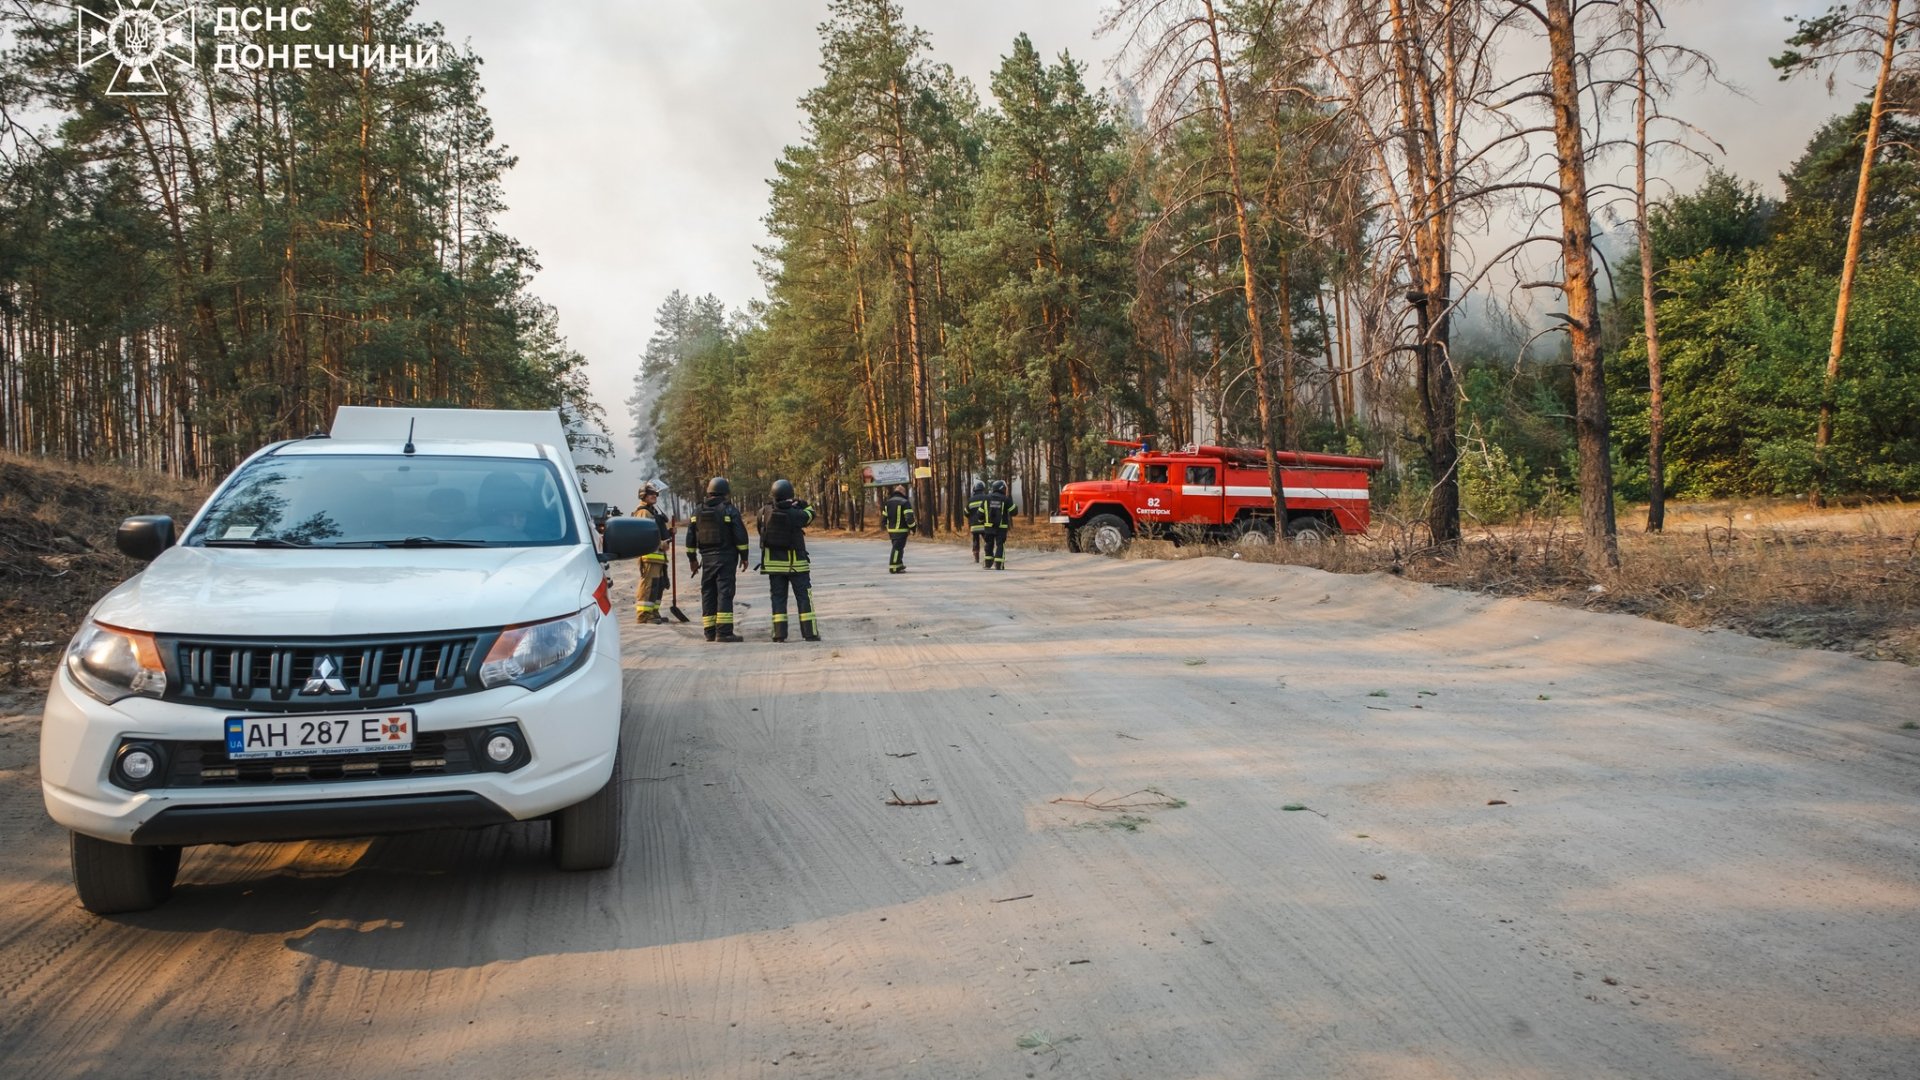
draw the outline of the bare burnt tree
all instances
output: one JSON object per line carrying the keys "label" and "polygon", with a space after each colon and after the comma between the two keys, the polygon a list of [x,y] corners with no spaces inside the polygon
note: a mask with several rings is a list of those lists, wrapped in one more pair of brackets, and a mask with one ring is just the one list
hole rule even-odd
{"label": "bare burnt tree", "polygon": [[[1658,315],[1658,274],[1650,218],[1654,160],[1667,150],[1700,160],[1710,160],[1701,143],[1723,153],[1725,149],[1693,125],[1666,110],[1682,79],[1720,83],[1717,67],[1710,56],[1667,39],[1661,3],[1656,0],[1619,0],[1612,25],[1602,27],[1601,37],[1593,49],[1593,78],[1602,108],[1618,108],[1621,96],[1631,99],[1632,135],[1624,144],[1631,157],[1632,191],[1623,198],[1602,201],[1601,213],[1620,201],[1630,205],[1640,273],[1641,329],[1648,366],[1648,447],[1649,503],[1645,529],[1650,533],[1663,531],[1665,503],[1665,412],[1664,375]],[[1596,157],[1603,157],[1619,143],[1608,139],[1592,150]]]}
{"label": "bare burnt tree", "polygon": [[[1595,132],[1606,117],[1599,101],[1620,79],[1605,63],[1619,40],[1596,20],[1619,5],[1561,0],[1348,0],[1320,31],[1326,93],[1354,115],[1368,147],[1383,217],[1377,244],[1405,277],[1403,314],[1411,340],[1398,346],[1415,354],[1415,384],[1426,430],[1424,448],[1434,481],[1428,521],[1436,544],[1459,538],[1457,379],[1450,350],[1453,324],[1465,299],[1497,273],[1517,277],[1517,288],[1552,290],[1566,303],[1545,333],[1567,334],[1575,393],[1574,423],[1580,461],[1581,513],[1588,565],[1598,571],[1618,566],[1599,305],[1601,268],[1593,242],[1593,203],[1618,185],[1590,182],[1587,171],[1595,155],[1610,145]],[[1462,237],[1489,230],[1503,213],[1519,214],[1518,238],[1489,257],[1476,257]],[[1528,274],[1527,252],[1537,244],[1553,252],[1552,269],[1543,280]]]}
{"label": "bare burnt tree", "polygon": [[1517,5],[1542,19],[1546,31],[1548,104],[1552,115],[1561,230],[1561,290],[1566,304],[1565,328],[1570,342],[1575,394],[1575,422],[1580,474],[1580,503],[1586,561],[1590,569],[1618,569],[1619,561],[1613,494],[1609,420],[1604,377],[1597,275],[1587,175],[1588,139],[1581,117],[1582,60],[1572,0],[1546,0],[1541,10],[1523,2]]}
{"label": "bare burnt tree", "polygon": [[1510,191],[1502,177],[1518,165],[1501,157],[1512,146],[1489,102],[1505,15],[1479,0],[1346,0],[1323,7],[1307,38],[1318,62],[1301,87],[1339,112],[1357,147],[1353,167],[1366,171],[1374,198],[1366,210],[1379,218],[1371,236],[1372,264],[1397,296],[1385,309],[1385,324],[1402,332],[1387,348],[1413,356],[1414,382],[1422,423],[1421,446],[1431,480],[1426,521],[1435,545],[1452,545],[1461,538],[1457,417],[1460,391],[1451,350],[1453,330],[1461,305],[1485,274],[1462,264],[1461,224],[1485,222],[1494,203]]}
{"label": "bare burnt tree", "polygon": [[1285,536],[1287,523],[1279,461],[1275,451],[1289,436],[1276,428],[1262,320],[1262,300],[1246,182],[1241,161],[1241,135],[1234,116],[1235,87],[1229,73],[1234,55],[1222,39],[1235,33],[1214,0],[1124,0],[1104,21],[1101,33],[1121,32],[1126,35],[1124,54],[1135,57],[1140,84],[1153,88],[1152,134],[1163,139],[1179,121],[1203,110],[1215,115],[1224,151],[1225,194],[1230,201],[1238,247],[1251,367],[1255,380],[1258,412],[1271,489],[1276,536]]}

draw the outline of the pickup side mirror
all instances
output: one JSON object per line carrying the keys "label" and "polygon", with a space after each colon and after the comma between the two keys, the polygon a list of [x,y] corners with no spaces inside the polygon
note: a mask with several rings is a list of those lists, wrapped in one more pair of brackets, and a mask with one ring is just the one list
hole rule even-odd
{"label": "pickup side mirror", "polygon": [[603,538],[603,548],[608,557],[616,559],[637,558],[654,553],[659,549],[661,538],[658,526],[651,518],[617,517],[608,519],[605,524]]}
{"label": "pickup side mirror", "polygon": [[127,518],[118,528],[115,539],[118,550],[129,557],[142,561],[150,561],[175,544],[176,539],[173,520],[167,515],[144,515]]}

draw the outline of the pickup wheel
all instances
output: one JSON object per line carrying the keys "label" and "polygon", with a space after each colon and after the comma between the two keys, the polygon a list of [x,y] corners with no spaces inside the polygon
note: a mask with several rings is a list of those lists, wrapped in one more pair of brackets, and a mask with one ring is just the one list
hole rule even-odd
{"label": "pickup wheel", "polygon": [[550,828],[551,853],[557,868],[564,871],[582,871],[606,869],[617,863],[621,847],[623,824],[623,785],[620,758],[616,755],[613,772],[605,787],[585,801],[563,809],[552,817]]}
{"label": "pickup wheel", "polygon": [[1117,556],[1132,540],[1132,529],[1125,519],[1113,514],[1100,514],[1091,518],[1082,530],[1081,547],[1105,556]]}
{"label": "pickup wheel", "polygon": [[78,833],[71,833],[70,862],[77,893],[82,906],[91,913],[103,915],[150,910],[169,898],[174,887],[182,850],[176,846],[142,846],[109,842]]}

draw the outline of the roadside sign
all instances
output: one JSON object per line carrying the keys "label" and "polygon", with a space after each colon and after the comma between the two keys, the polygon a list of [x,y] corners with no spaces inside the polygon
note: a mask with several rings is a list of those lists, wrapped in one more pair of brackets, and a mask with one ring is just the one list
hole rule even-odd
{"label": "roadside sign", "polygon": [[922,466],[914,469],[914,477],[917,479],[930,479],[933,473],[930,467]]}
{"label": "roadside sign", "polygon": [[923,445],[916,447],[915,454],[916,460],[923,461],[930,461],[930,446]]}
{"label": "roadside sign", "polygon": [[880,487],[908,483],[911,476],[911,466],[906,460],[894,460],[870,461],[861,463],[861,476],[863,487]]}

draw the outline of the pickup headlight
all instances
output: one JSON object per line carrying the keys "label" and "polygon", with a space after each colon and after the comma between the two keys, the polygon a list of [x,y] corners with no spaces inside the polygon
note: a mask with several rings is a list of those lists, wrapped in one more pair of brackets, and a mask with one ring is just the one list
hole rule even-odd
{"label": "pickup headlight", "polygon": [[560,676],[592,647],[598,623],[603,614],[596,602],[569,616],[506,628],[495,642],[480,668],[480,680],[486,688],[515,684],[531,689]]}
{"label": "pickup headlight", "polygon": [[167,676],[153,635],[89,621],[76,636],[67,650],[65,662],[69,673],[81,688],[104,704],[111,704],[130,696],[162,697],[167,687]]}

